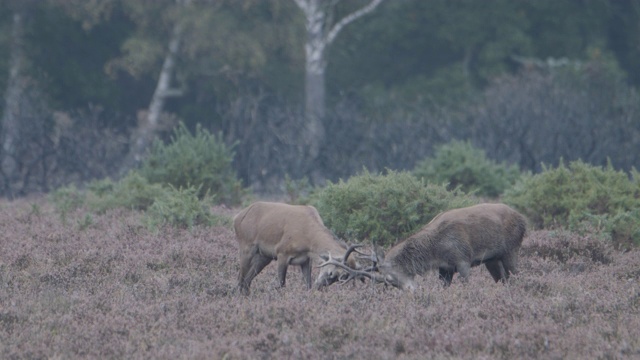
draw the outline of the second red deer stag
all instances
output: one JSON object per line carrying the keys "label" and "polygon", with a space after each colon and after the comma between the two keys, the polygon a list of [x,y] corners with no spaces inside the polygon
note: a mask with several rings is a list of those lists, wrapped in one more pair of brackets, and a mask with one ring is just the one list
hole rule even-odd
{"label": "second red deer stag", "polygon": [[[292,205],[268,202],[256,202],[247,207],[234,217],[234,227],[239,247],[239,256],[240,268],[238,282],[240,293],[248,294],[250,285],[255,276],[275,259],[278,265],[278,276],[280,286],[284,287],[288,265],[300,265],[307,287],[312,288],[312,262],[320,262],[320,254],[329,254],[333,258],[341,259],[340,264],[348,264],[348,268],[356,268],[356,261],[348,256],[355,250],[354,246],[348,249],[334,237],[330,230],[325,227],[317,210],[313,206]],[[314,285],[319,288],[329,285],[347,274],[341,267],[327,264],[321,270]]]}
{"label": "second red deer stag", "polygon": [[526,220],[521,214],[504,204],[480,204],[474,206],[447,211],[440,214],[416,233],[391,248],[386,255],[378,253],[374,258],[375,265],[367,271],[350,268],[327,256],[321,266],[329,265],[341,267],[349,272],[349,279],[360,277],[367,277],[375,281],[389,284],[402,289],[415,289],[414,275],[422,275],[428,271],[437,269],[446,286],[451,283],[454,273],[458,272],[464,281],[468,278],[471,267],[484,264],[495,281],[507,281],[510,274],[516,273],[518,252],[526,232]]}

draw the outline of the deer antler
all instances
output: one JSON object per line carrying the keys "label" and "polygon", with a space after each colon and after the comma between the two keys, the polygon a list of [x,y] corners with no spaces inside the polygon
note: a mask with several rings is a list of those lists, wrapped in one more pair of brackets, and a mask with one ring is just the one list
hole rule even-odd
{"label": "deer antler", "polygon": [[363,247],[363,245],[361,244],[354,244],[350,246],[349,247],[343,257],[343,263],[347,264],[346,263],[346,262],[351,254],[351,253],[355,252],[361,255],[367,255],[357,250],[357,248]]}
{"label": "deer antler", "polygon": [[379,271],[378,264],[380,261],[377,255],[378,254],[373,253],[369,254],[364,254],[360,252],[357,253],[363,256],[361,256],[356,257],[360,260],[371,262],[371,266],[370,266],[361,270],[369,272],[374,271]]}
{"label": "deer antler", "polygon": [[348,276],[344,279],[340,279],[340,282],[344,284],[350,281],[359,277],[367,277],[373,281],[386,283],[385,279],[381,275],[376,273],[372,273],[371,271],[377,270],[377,267],[371,267],[364,270],[365,271],[352,268],[350,266],[343,262],[335,260],[330,254],[326,255],[319,256],[325,261],[320,264],[316,267],[323,267],[329,265],[334,265],[343,269],[347,272]]}

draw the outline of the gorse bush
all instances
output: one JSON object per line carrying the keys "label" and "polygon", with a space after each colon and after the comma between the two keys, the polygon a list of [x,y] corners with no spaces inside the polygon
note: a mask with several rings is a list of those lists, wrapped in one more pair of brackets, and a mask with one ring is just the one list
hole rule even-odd
{"label": "gorse bush", "polygon": [[389,245],[409,235],[428,222],[439,213],[448,209],[472,205],[476,201],[459,190],[449,191],[443,186],[425,183],[408,172],[396,172],[389,170],[384,174],[373,174],[364,169],[362,174],[352,177],[347,182],[330,183],[312,195],[311,202],[318,210],[325,224],[339,236],[350,241],[360,242],[366,240],[376,244]]}
{"label": "gorse bush", "polygon": [[154,202],[156,198],[166,191],[162,185],[158,184],[152,184],[145,178],[135,171],[131,171],[123,178],[117,182],[107,179],[96,181],[87,185],[87,204],[91,210],[102,213],[110,209],[119,208],[124,208],[136,210],[147,210]]}
{"label": "gorse bush", "polygon": [[640,244],[640,178],[637,171],[633,170],[631,179],[626,172],[614,170],[610,164],[604,168],[590,165],[580,161],[571,162],[568,167],[561,161],[557,168],[544,167],[542,173],[525,176],[512,188],[505,192],[503,200],[522,211],[536,228],[548,228],[559,227],[579,231],[596,231],[612,239],[616,245],[621,246],[633,243]]}
{"label": "gorse bush", "polygon": [[153,143],[148,157],[144,162],[140,171],[140,175],[152,183],[169,184],[177,188],[186,188],[192,186],[199,188],[197,195],[201,199],[206,195],[215,197],[217,201],[230,205],[240,204],[244,190],[232,166],[234,154],[230,148],[226,146],[220,134],[214,136],[198,125],[193,136],[182,122],[175,130],[171,143],[165,144],[158,140]]}
{"label": "gorse bush", "polygon": [[[210,198],[206,196],[202,199],[198,198],[199,189],[192,186],[184,188],[175,188],[170,185],[153,184],[133,170],[125,177],[116,183],[108,179],[91,182],[85,191],[78,190],[73,187],[57,189],[50,198],[65,223],[69,211],[85,206],[90,210],[98,214],[102,214],[111,209],[122,208],[145,211],[144,221],[151,228],[157,228],[164,225],[182,228],[190,228],[195,225],[226,225],[226,219],[215,216],[207,209],[212,202]],[[87,213],[80,228],[85,228],[91,225],[91,216]]]}
{"label": "gorse bush", "polygon": [[[79,191],[73,187],[59,189],[50,196],[64,221],[68,212],[85,205],[92,211],[103,213],[109,209],[122,208],[145,211],[145,222],[152,227],[164,225],[189,228],[196,224],[217,225],[226,221],[212,216],[208,208],[214,201],[232,205],[238,204],[245,193],[231,166],[234,154],[224,143],[220,135],[215,136],[198,126],[195,135],[191,135],[184,125],[180,124],[175,130],[171,144],[165,145],[158,140],[153,143],[149,156],[144,162],[140,170],[130,172],[123,178],[116,182],[109,179],[95,181],[87,185],[86,191]],[[90,225],[90,221],[83,222]]]}
{"label": "gorse bush", "polygon": [[145,213],[145,218],[148,225],[152,228],[157,228],[163,225],[167,225],[180,228],[190,228],[195,225],[201,224],[210,225],[220,225],[224,224],[224,220],[220,216],[215,216],[208,210],[206,197],[202,202],[198,197],[198,193],[199,189],[192,187],[177,189],[169,185],[156,197],[154,201]]}
{"label": "gorse bush", "polygon": [[520,173],[517,166],[508,166],[504,164],[499,164],[487,158],[484,151],[473,147],[469,142],[456,141],[437,147],[434,157],[425,159],[418,163],[414,170],[415,177],[422,178],[426,181],[440,184],[447,183],[450,189],[460,187],[460,189],[468,193],[473,192],[480,196],[497,197],[506,189],[513,185],[520,176]]}

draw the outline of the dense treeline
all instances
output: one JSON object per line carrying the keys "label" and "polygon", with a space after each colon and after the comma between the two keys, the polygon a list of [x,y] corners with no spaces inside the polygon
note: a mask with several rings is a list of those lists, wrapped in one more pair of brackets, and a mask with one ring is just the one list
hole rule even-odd
{"label": "dense treeline", "polygon": [[[88,2],[79,0],[18,1],[2,0],[0,4],[0,86],[4,97],[0,105],[2,115],[1,194],[11,197],[102,177],[118,178],[139,162],[134,150],[157,135],[166,141],[180,120],[195,132],[197,124],[220,137],[235,151],[234,167],[245,184],[264,191],[279,190],[286,174],[293,178],[309,177],[313,182],[345,178],[362,169],[411,169],[438,146],[459,138],[485,150],[488,157],[527,170],[539,171],[542,163],[557,164],[560,158],[604,165],[610,159],[614,167],[628,170],[639,163],[635,149],[640,137],[639,100],[635,89],[640,83],[640,5],[634,1],[595,0],[583,1],[469,1],[419,0],[387,1],[345,27],[326,50],[326,110],[322,119],[324,136],[311,140],[305,108],[305,16],[294,0],[165,0],[152,2],[141,0]],[[324,2],[327,30],[371,1],[360,0],[344,2]],[[308,152],[308,144],[317,140],[321,146],[318,155]]]}

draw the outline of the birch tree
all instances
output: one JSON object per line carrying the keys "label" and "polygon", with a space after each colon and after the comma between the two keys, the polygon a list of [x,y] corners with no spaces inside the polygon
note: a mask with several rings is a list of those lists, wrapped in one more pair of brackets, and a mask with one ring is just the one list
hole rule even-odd
{"label": "birch tree", "polygon": [[[107,66],[107,71],[115,77],[123,72],[137,79],[148,76],[157,80],[148,106],[139,112],[137,128],[131,137],[129,153],[120,169],[120,175],[142,162],[149,146],[160,130],[166,130],[172,124],[165,121],[171,113],[171,120],[179,119],[188,122],[193,118],[181,118],[184,113],[170,112],[176,108],[167,108],[170,97],[187,96],[182,101],[206,101],[208,107],[215,108],[229,97],[236,97],[237,88],[251,82],[264,72],[269,54],[282,50],[283,45],[277,41],[291,26],[285,21],[274,22],[271,10],[278,12],[276,4],[261,1],[209,0],[159,0],[151,3],[147,0],[123,0],[122,4],[136,27],[133,33],[122,45],[122,55],[112,60]],[[290,7],[283,12],[297,10],[286,0]]]}
{"label": "birch tree", "polygon": [[[121,174],[139,165],[143,158],[146,150],[155,137],[159,124],[159,120],[168,98],[182,95],[183,91],[172,86],[178,56],[184,33],[184,18],[178,17],[175,21],[168,44],[162,67],[148,108],[139,122],[138,128],[133,134],[131,141],[129,153],[123,163],[121,170]],[[178,7],[186,8],[191,4],[191,0],[175,0]]]}
{"label": "birch tree", "polygon": [[324,0],[294,0],[306,18],[306,25],[307,37],[305,47],[305,114],[307,122],[304,135],[308,148],[308,154],[311,160],[317,158],[321,146],[324,140],[325,132],[323,121],[325,113],[325,86],[326,50],[334,41],[338,35],[346,26],[365,15],[373,11],[383,0],[371,0],[368,4],[344,17],[338,21],[334,23],[333,14],[335,7],[341,0],[328,1]]}

